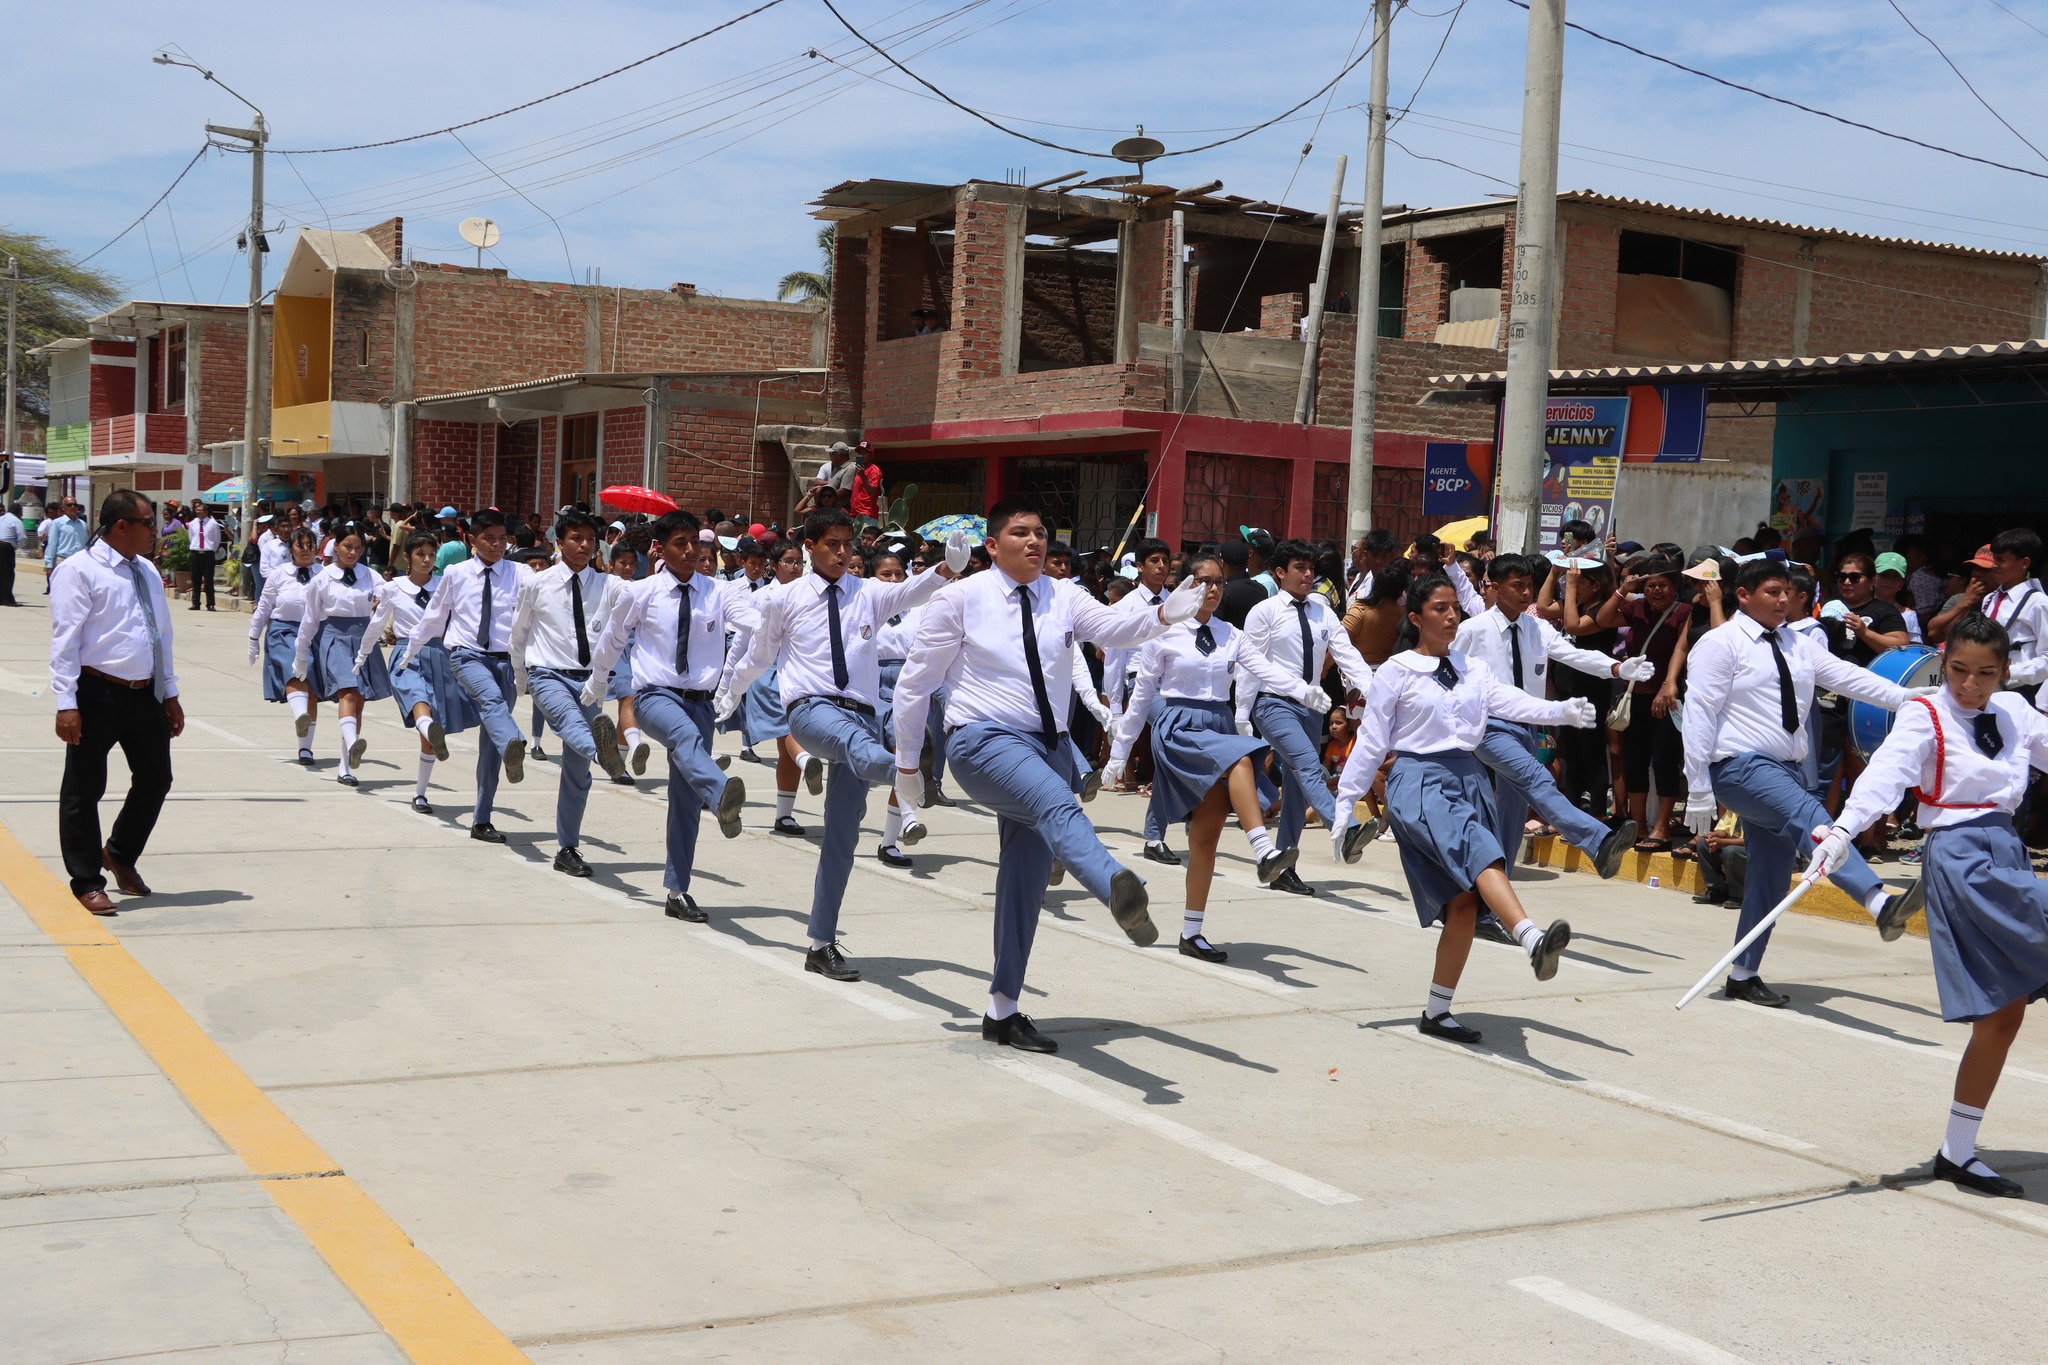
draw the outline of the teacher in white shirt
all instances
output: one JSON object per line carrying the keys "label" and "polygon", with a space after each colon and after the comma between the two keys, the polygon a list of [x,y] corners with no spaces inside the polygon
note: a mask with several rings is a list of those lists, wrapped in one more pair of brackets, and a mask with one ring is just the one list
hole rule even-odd
{"label": "teacher in white shirt", "polygon": [[206,504],[199,503],[193,518],[187,525],[191,582],[191,611],[199,610],[202,590],[205,596],[207,611],[215,611],[215,569],[224,529]]}

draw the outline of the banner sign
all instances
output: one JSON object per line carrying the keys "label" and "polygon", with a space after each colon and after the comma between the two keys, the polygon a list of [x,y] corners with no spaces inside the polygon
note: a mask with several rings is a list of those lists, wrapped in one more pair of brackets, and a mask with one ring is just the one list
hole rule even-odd
{"label": "banner sign", "polygon": [[1703,451],[1707,402],[1705,385],[1640,385],[1627,388],[1629,406],[1622,454],[1626,462],[1699,462]]}
{"label": "banner sign", "polygon": [[1561,526],[1567,521],[1584,520],[1592,525],[1595,541],[1603,540],[1611,524],[1616,483],[1631,404],[1627,397],[1552,399],[1547,403],[1545,429],[1546,469],[1539,518],[1538,550],[1544,553],[1562,546]]}
{"label": "banner sign", "polygon": [[1426,518],[1460,518],[1489,515],[1491,508],[1495,448],[1491,442],[1429,442],[1425,444],[1422,516]]}

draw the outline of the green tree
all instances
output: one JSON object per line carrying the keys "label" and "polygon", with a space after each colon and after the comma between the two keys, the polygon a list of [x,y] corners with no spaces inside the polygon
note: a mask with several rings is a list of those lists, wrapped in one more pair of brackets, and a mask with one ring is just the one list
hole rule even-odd
{"label": "green tree", "polygon": [[816,233],[816,242],[822,258],[822,269],[817,271],[793,271],[780,278],[777,299],[786,300],[794,297],[806,302],[816,301],[830,302],[832,287],[832,273],[836,228],[833,224],[826,224]]}
{"label": "green tree", "polygon": [[90,318],[117,305],[123,299],[117,280],[106,272],[77,264],[72,253],[57,246],[43,236],[0,229],[0,259],[10,254],[17,259],[21,278],[18,309],[19,402],[24,428],[48,425],[49,405],[47,357],[30,354],[34,349],[60,339],[84,335]]}

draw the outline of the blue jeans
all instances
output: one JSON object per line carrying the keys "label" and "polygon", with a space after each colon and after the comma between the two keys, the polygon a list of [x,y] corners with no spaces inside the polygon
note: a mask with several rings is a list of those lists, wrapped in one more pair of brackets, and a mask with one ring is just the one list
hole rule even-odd
{"label": "blue jeans", "polygon": [[927,714],[925,730],[932,752],[931,777],[935,785],[943,780],[947,758],[948,737],[945,730],[945,708],[946,694],[944,688],[938,688],[932,692]]}
{"label": "blue jeans", "polygon": [[501,769],[502,755],[513,742],[524,740],[510,711],[516,697],[515,678],[508,658],[496,657],[471,649],[453,649],[448,652],[455,680],[471,700],[480,717],[484,734],[480,739],[476,771],[477,795],[471,824],[487,824],[490,820]]}
{"label": "blue jeans", "polygon": [[[1803,788],[1803,775],[1799,766],[1753,754],[1741,754],[1715,763],[1710,770],[1714,796],[1743,819],[1748,871],[1737,937],[1747,934],[1788,892],[1797,852],[1812,849],[1811,830],[1833,822],[1822,803]],[[1854,847],[1828,879],[1860,903],[1882,884]],[[1766,932],[1735,963],[1753,971],[1758,970],[1770,936]]]}
{"label": "blue jeans", "polygon": [[1326,829],[1334,827],[1335,804],[1323,772],[1320,754],[1321,717],[1299,702],[1264,692],[1254,702],[1253,714],[1259,733],[1277,756],[1283,777],[1283,804],[1276,834],[1276,847],[1283,849],[1297,848],[1309,808],[1316,810]]}
{"label": "blue jeans", "polygon": [[1609,834],[1606,826],[1565,799],[1548,770],[1536,759],[1536,734],[1532,727],[1491,718],[1475,754],[1495,776],[1496,831],[1510,874],[1522,842],[1527,813],[1530,806],[1569,843],[1590,855],[1596,855]]}
{"label": "blue jeans", "polygon": [[1058,857],[1092,895],[1108,903],[1112,878],[1122,869],[1102,844],[1075,797],[1074,746],[1062,740],[1049,749],[1034,735],[980,722],[961,727],[950,736],[950,759],[963,794],[998,814],[1000,851],[995,893],[993,993],[1019,1000],[1053,858]]}
{"label": "blue jeans", "polygon": [[667,748],[669,759],[668,807],[664,886],[677,894],[688,893],[698,835],[700,810],[716,807],[728,779],[717,767],[710,750],[714,714],[710,702],[686,700],[674,689],[655,687],[635,692],[635,713],[639,728]]}
{"label": "blue jeans", "polygon": [[827,944],[836,938],[838,918],[868,802],[869,786],[892,787],[896,765],[892,751],[884,744],[880,719],[850,711],[816,697],[796,701],[788,711],[791,736],[809,753],[831,764],[825,796],[823,833],[808,930],[811,941]]}
{"label": "blue jeans", "polygon": [[589,674],[541,668],[529,669],[529,688],[534,709],[560,739],[560,769],[556,816],[557,845],[572,850],[580,844],[580,829],[591,785],[590,765],[598,759],[590,725],[602,707],[582,707],[579,696]]}

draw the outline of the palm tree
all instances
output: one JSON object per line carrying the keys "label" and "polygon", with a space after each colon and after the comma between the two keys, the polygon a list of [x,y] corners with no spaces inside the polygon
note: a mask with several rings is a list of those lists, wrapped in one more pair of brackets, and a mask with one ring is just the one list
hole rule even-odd
{"label": "palm tree", "polygon": [[785,300],[796,297],[805,302],[829,302],[832,290],[832,273],[836,228],[834,224],[825,224],[816,233],[816,242],[822,258],[822,269],[818,271],[793,271],[783,276],[778,285],[778,299]]}

